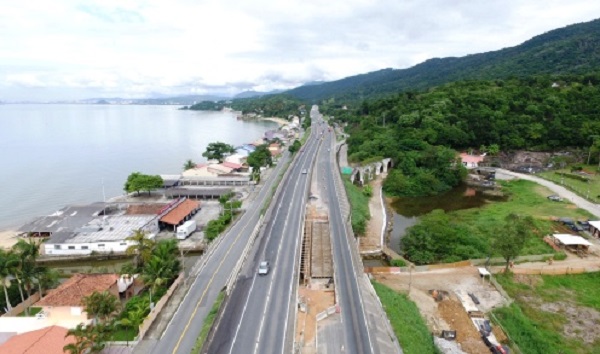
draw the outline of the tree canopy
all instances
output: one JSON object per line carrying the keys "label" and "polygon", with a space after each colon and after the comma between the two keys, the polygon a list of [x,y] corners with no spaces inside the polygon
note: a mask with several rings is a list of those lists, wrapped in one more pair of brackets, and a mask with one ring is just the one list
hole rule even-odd
{"label": "tree canopy", "polygon": [[149,193],[153,190],[163,187],[163,179],[158,175],[146,175],[139,172],[132,172],[128,177],[126,183],[125,181],[124,189],[127,193],[136,192],[139,194],[140,191],[145,191]]}
{"label": "tree canopy", "polygon": [[231,154],[235,152],[234,146],[221,142],[214,142],[207,145],[206,151],[201,155],[209,160],[217,160],[220,162],[222,162],[225,156]]}
{"label": "tree canopy", "polygon": [[253,171],[259,171],[260,167],[267,166],[272,166],[272,157],[271,153],[268,149],[268,145],[264,144],[257,147],[256,150],[249,154],[247,161],[248,165],[252,167]]}

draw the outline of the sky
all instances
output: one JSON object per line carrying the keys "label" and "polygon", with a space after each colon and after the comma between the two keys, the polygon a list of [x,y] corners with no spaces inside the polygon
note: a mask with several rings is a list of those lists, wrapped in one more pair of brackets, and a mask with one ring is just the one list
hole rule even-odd
{"label": "sky", "polygon": [[571,24],[589,21],[600,15],[600,1],[588,0],[353,0],[304,1],[287,0],[189,0],[147,1],[111,0],[38,0],[16,1],[0,0],[0,101],[44,101],[110,97],[137,98],[206,94],[233,95],[246,90],[265,91],[291,88],[313,81],[329,81],[385,68],[407,68],[434,57],[461,56],[515,46],[539,34]]}

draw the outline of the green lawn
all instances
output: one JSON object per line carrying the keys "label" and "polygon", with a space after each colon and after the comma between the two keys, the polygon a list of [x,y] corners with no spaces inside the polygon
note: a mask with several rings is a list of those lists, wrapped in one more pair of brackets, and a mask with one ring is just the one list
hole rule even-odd
{"label": "green lawn", "polygon": [[435,354],[439,353],[433,342],[433,338],[426,325],[415,303],[408,299],[406,295],[395,292],[394,290],[380,283],[373,282],[373,285],[381,301],[400,344],[405,354]]}
{"label": "green lawn", "polygon": [[[600,175],[592,175],[594,174],[586,175],[590,178],[590,182],[586,182],[576,179],[564,177],[555,172],[561,172],[571,174],[570,169],[564,169],[562,170],[541,172],[537,175],[557,184],[562,185],[575,192],[581,196],[589,199],[596,203],[600,203]],[[596,171],[597,166],[584,166],[584,171],[591,172]]]}
{"label": "green lawn", "polygon": [[[565,303],[575,311],[574,322],[580,323],[578,316],[584,309],[600,311],[600,273],[584,273],[586,274],[555,276],[534,276],[520,277],[518,282],[512,275],[495,277],[515,301],[511,306],[494,310],[494,313],[509,335],[517,344],[523,353],[544,354],[548,353],[567,354],[600,353],[600,335],[594,343],[586,343],[578,338],[568,337],[563,334],[565,328],[573,329],[573,324],[563,310],[555,311],[545,311],[540,308],[541,304]],[[589,330],[583,326],[582,331]]]}
{"label": "green lawn", "polygon": [[[42,309],[41,307],[30,307],[29,310],[30,313],[29,316],[30,317],[34,316],[43,310]],[[26,312],[24,311],[16,315],[19,317],[26,317]]]}
{"label": "green lawn", "polygon": [[137,335],[138,331],[138,330],[131,327],[126,328],[122,326],[116,326],[112,333],[112,336],[111,341],[122,341],[126,342],[129,341],[133,341]]}

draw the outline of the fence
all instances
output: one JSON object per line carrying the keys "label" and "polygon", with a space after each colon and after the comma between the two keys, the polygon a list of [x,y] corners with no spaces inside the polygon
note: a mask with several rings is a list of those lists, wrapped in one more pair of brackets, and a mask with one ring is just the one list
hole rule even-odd
{"label": "fence", "polygon": [[39,300],[40,296],[39,292],[32,295],[23,302],[20,303],[16,306],[6,313],[1,316],[3,317],[13,317],[24,311],[26,307],[28,307]]}
{"label": "fence", "polygon": [[182,272],[167,291],[167,292],[159,301],[146,318],[139,328],[139,333],[137,339],[139,341],[143,339],[146,333],[166,303],[170,298],[174,292],[182,282],[184,277],[184,273]]}
{"label": "fence", "polygon": [[558,275],[577,274],[581,274],[587,272],[586,268],[582,268],[578,267],[579,268],[569,267],[558,267],[560,268],[554,266],[550,267],[528,268],[513,268],[510,270],[513,274],[528,275]]}

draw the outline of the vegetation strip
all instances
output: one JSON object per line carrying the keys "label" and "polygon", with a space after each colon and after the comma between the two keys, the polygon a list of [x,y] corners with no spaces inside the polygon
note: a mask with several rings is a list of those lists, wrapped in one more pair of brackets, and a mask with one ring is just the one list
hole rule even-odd
{"label": "vegetation strip", "polygon": [[371,218],[369,208],[369,193],[365,193],[370,189],[363,189],[351,183],[348,179],[344,178],[344,184],[351,208],[352,229],[359,235],[364,235],[368,221]]}
{"label": "vegetation strip", "polygon": [[436,354],[440,353],[433,342],[433,338],[426,325],[415,303],[410,300],[405,294],[401,294],[380,283],[372,282],[378,296],[380,299],[394,330],[404,354]]}
{"label": "vegetation strip", "polygon": [[203,324],[201,331],[191,352],[191,354],[198,354],[202,348],[213,325],[222,304],[225,296],[225,292],[221,291],[218,296],[213,305]]}

